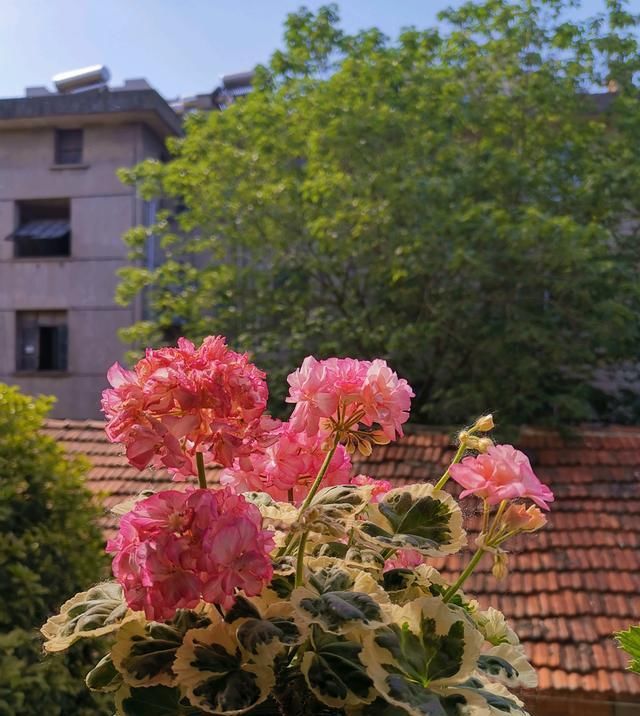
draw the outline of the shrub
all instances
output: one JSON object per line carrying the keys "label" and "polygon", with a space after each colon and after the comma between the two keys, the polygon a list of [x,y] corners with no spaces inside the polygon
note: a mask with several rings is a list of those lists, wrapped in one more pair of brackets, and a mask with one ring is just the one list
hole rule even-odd
{"label": "shrub", "polygon": [[66,457],[61,446],[40,432],[52,403],[52,398],[26,396],[16,388],[0,384],[0,716],[30,716],[36,714],[51,716],[100,716],[112,713],[88,695],[83,683],[84,663],[89,663],[94,644],[70,651],[65,658],[44,658],[36,627],[72,593],[88,581],[94,581],[103,575],[105,567],[101,534],[96,522],[98,511],[82,481],[87,467],[83,459]]}

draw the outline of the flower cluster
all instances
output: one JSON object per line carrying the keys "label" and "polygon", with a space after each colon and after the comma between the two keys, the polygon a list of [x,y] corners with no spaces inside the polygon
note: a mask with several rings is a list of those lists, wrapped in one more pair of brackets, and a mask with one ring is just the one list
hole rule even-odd
{"label": "flower cluster", "polygon": [[104,391],[102,399],[103,410],[108,420],[106,431],[110,441],[124,443],[128,460],[139,470],[149,466],[164,466],[177,476],[196,475],[195,452],[202,452],[206,462],[230,466],[236,457],[246,458],[272,425],[264,415],[268,394],[264,373],[250,363],[246,354],[240,354],[228,349],[224,337],[207,337],[198,350],[189,340],[180,339],[176,348],[149,349],[132,371],[125,370],[117,362],[109,369],[108,378],[112,388]]}
{"label": "flower cluster", "polygon": [[539,481],[534,473],[527,456],[510,445],[496,445],[488,448],[487,452],[474,457],[467,457],[459,464],[454,465],[449,469],[453,479],[466,489],[461,493],[461,498],[474,494],[486,500],[489,505],[495,505],[505,500],[530,499],[545,510],[554,498],[550,489]]}
{"label": "flower cluster", "polygon": [[[308,493],[311,484],[321,468],[326,452],[323,448],[327,436],[321,433],[311,435],[295,431],[289,423],[283,423],[277,431],[277,439],[262,451],[254,453],[251,458],[251,469],[243,470],[240,462],[236,461],[233,468],[222,471],[220,478],[222,484],[232,486],[239,492],[254,491],[266,492],[276,500],[287,501],[291,493],[296,504],[300,503]],[[349,483],[351,471],[351,460],[344,446],[339,445],[332,456],[321,484],[322,487]]]}
{"label": "flower cluster", "polygon": [[201,600],[230,607],[233,602],[236,589],[240,588],[248,595],[258,595],[272,577],[272,566],[268,555],[273,545],[271,533],[262,529],[262,516],[257,508],[230,490],[187,489],[186,491],[167,490],[137,502],[132,511],[123,516],[118,534],[107,543],[107,551],[114,555],[112,567],[114,575],[123,587],[126,600],[133,610],[143,610],[148,619],[163,620],[171,618],[178,609],[195,608]]}
{"label": "flower cluster", "polygon": [[403,435],[402,426],[408,419],[411,399],[414,394],[407,381],[398,377],[383,360],[363,361],[347,358],[332,358],[320,361],[309,355],[303,362],[301,367],[288,377],[290,392],[285,401],[296,404],[290,420],[293,430],[304,431],[309,435],[317,434],[321,427],[342,432],[357,431],[359,424],[368,427],[378,425],[386,442]]}
{"label": "flower cluster", "polygon": [[[515,535],[541,529],[553,493],[536,477],[526,456],[509,445],[495,445],[486,434],[495,426],[489,414],[458,434],[459,450],[438,482],[394,485],[363,474],[352,477],[351,453],[357,448],[363,455],[403,434],[413,392],[382,360],[308,359],[288,378],[293,412],[288,422],[276,423],[266,416],[266,377],[243,356],[231,351],[221,337],[211,337],[198,348],[182,339],[176,348],[153,349],[129,372],[116,364],[108,373],[112,387],[102,395],[110,440],[123,443],[133,466],[163,466],[182,478],[197,474],[199,486],[162,491],[140,500],[122,517],[118,533],[107,544],[115,580],[72,597],[43,628],[46,651],[63,651],[78,639],[111,635],[109,651],[86,678],[93,690],[114,691],[116,716],[151,713],[233,716],[244,713],[371,714],[527,715],[522,702],[510,689],[536,686],[536,675],[515,635],[497,610],[484,611],[460,589],[484,556],[492,556],[495,577],[507,576],[507,554],[500,546]],[[475,553],[457,579],[448,582],[429,562],[461,551],[466,541],[461,506],[444,488],[450,477],[482,501],[482,525]],[[209,488],[205,465],[223,466]]]}

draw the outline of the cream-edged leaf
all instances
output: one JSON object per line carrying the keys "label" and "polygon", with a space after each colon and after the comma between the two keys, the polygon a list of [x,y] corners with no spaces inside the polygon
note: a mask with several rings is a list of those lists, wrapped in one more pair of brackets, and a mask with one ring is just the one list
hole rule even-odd
{"label": "cream-edged leaf", "polygon": [[339,707],[369,702],[375,698],[373,683],[360,659],[362,648],[360,644],[343,636],[327,633],[317,627],[314,627],[301,664],[301,670],[309,687],[318,700],[332,707]]}
{"label": "cream-edged leaf", "polygon": [[110,652],[102,658],[91,671],[88,672],[85,678],[85,682],[88,688],[93,691],[104,692],[109,692],[116,691],[123,683],[122,675],[118,671],[113,662]]}
{"label": "cream-edged leaf", "polygon": [[522,687],[535,688],[538,683],[537,674],[527,659],[522,646],[503,643],[488,650],[480,655],[477,667],[488,679],[499,682],[512,688]]}
{"label": "cream-edged leaf", "polygon": [[237,597],[234,605],[225,615],[225,621],[236,629],[236,637],[240,645],[254,660],[262,661],[266,658],[269,662],[286,648],[300,643],[306,634],[306,628],[296,623],[294,617],[294,610],[290,601],[278,601],[276,593],[266,590],[258,597]]}
{"label": "cream-edged leaf", "polygon": [[128,622],[119,630],[111,652],[114,664],[128,685],[138,687],[147,687],[156,685],[175,686],[176,680],[172,668],[177,650],[181,645],[185,634],[189,629],[203,627],[210,623],[210,619],[206,616],[190,610],[180,610],[174,619],[167,623],[149,622],[141,619]]}
{"label": "cream-edged leaf", "polygon": [[95,586],[85,592],[81,592],[63,604],[58,614],[50,618],[40,630],[45,639],[44,650],[50,653],[64,651],[78,639],[99,637],[115,631],[129,621],[139,618],[140,613],[131,611],[126,604],[120,585],[115,582],[106,582]]}
{"label": "cream-edged leaf", "polygon": [[164,686],[155,686],[147,688],[136,688],[125,685],[116,692],[115,699],[116,716],[197,716],[197,711],[182,703],[180,691],[176,688],[172,688]]}
{"label": "cream-edged leaf", "polygon": [[369,486],[360,486],[349,484],[342,485],[330,486],[318,491],[310,503],[311,508],[321,507],[338,512],[346,514],[355,515],[359,514],[365,510],[371,501],[372,488]]}
{"label": "cream-edged leaf", "polygon": [[325,631],[337,634],[344,633],[354,627],[369,629],[380,625],[383,620],[381,605],[389,603],[388,596],[372,577],[366,573],[348,570],[336,565],[310,574],[308,581],[309,587],[301,587],[294,590],[291,596],[291,602],[299,617],[299,622],[320,625]]}
{"label": "cream-edged leaf", "polygon": [[495,646],[505,643],[515,645],[519,644],[519,639],[516,633],[509,626],[504,615],[498,610],[490,606],[487,610],[478,610],[473,614],[473,618],[481,632],[489,643]]}
{"label": "cream-edged leaf", "polygon": [[188,631],[183,643],[178,650],[173,668],[181,688],[186,694],[191,705],[208,713],[233,715],[244,713],[267,699],[275,683],[273,669],[266,661],[258,664],[248,657],[237,641],[234,626],[220,621],[205,628]]}
{"label": "cream-edged leaf", "polygon": [[483,639],[462,610],[447,605],[437,598],[423,597],[401,606],[393,605],[389,608],[390,624],[365,634],[362,659],[376,687],[386,700],[418,716],[431,713],[437,714],[442,705],[442,698],[447,697],[447,686],[461,683],[470,677],[476,665]]}
{"label": "cream-edged leaf", "polygon": [[383,588],[388,595],[390,600],[395,604],[402,605],[419,598],[426,596],[433,596],[433,586],[446,588],[448,586],[437,570],[430,566],[422,564],[412,569],[404,568],[397,568],[388,570],[382,574],[380,581]]}
{"label": "cream-edged leaf", "polygon": [[462,514],[458,505],[451,495],[441,490],[436,490],[432,484],[416,484],[394,489],[385,494],[379,503],[370,506],[367,512],[367,519],[358,526],[362,534],[383,548],[402,549],[409,548],[430,556],[442,556],[458,552],[465,543],[466,534],[462,526]]}
{"label": "cream-edged leaf", "polygon": [[452,687],[450,691],[455,692],[465,699],[466,705],[460,707],[460,716],[529,716],[522,701],[502,684],[488,681],[480,675],[475,675],[462,684]]}

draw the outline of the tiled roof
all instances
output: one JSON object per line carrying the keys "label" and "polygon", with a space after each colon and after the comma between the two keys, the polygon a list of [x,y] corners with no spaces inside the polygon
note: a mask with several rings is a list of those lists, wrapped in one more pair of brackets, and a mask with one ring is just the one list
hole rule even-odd
{"label": "tiled roof", "polygon": [[[551,486],[556,496],[547,527],[542,532],[508,544],[510,577],[501,583],[492,576],[490,558],[485,558],[467,584],[468,593],[477,596],[482,606],[496,605],[511,619],[539,673],[541,692],[585,692],[613,699],[640,702],[640,677],[626,671],[626,658],[616,647],[610,634],[640,620],[640,428],[581,429],[577,436],[562,438],[545,431],[525,430],[516,444],[530,456],[538,477]],[[64,444],[68,452],[87,454],[93,466],[89,474],[89,488],[102,495],[107,508],[148,488],[157,490],[173,484],[166,475],[148,470],[142,473],[127,465],[119,446],[108,443],[100,421],[49,420],[45,431]],[[433,480],[443,472],[454,453],[450,437],[440,431],[414,427],[397,443],[377,448],[371,457],[356,464],[358,471],[399,483]],[[465,561],[461,555],[455,555],[437,565],[447,577],[457,576]],[[463,502],[473,532],[475,503],[471,497]],[[113,517],[105,517],[105,531],[114,529]]]}

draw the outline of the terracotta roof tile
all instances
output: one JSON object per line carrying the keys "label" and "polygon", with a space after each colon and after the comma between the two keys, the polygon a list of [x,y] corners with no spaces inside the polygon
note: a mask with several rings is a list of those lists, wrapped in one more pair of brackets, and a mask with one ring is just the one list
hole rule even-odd
{"label": "terracotta roof tile", "polygon": [[[492,604],[502,609],[512,621],[539,673],[539,692],[605,694],[640,704],[640,678],[626,671],[624,655],[617,650],[611,634],[637,620],[640,609],[640,428],[586,428],[566,438],[543,430],[525,429],[516,444],[530,456],[536,472],[557,494],[546,530],[538,536],[514,541],[510,548],[509,579],[500,583],[490,574],[491,561],[486,557],[468,582],[468,593],[476,595],[483,607]],[[86,453],[92,464],[87,483],[107,508],[148,488],[180,487],[161,472],[139,472],[127,464],[120,447],[107,441],[100,421],[49,420],[45,431],[63,444],[70,453]],[[455,453],[450,434],[438,430],[410,427],[400,442],[378,448],[368,460],[356,460],[355,470],[399,483],[438,479]],[[458,575],[468,556],[454,555],[436,564],[449,579]],[[477,506],[471,498],[462,503],[471,536],[477,528]],[[116,528],[117,519],[105,511],[103,523],[107,535]]]}

